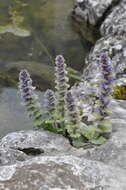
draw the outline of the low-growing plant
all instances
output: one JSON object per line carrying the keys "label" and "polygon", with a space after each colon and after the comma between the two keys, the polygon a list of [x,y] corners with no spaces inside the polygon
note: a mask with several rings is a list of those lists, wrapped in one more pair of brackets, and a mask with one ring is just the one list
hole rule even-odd
{"label": "low-growing plant", "polygon": [[96,113],[95,121],[92,122],[92,125],[85,124],[83,121],[82,116],[79,111],[77,105],[77,100],[74,95],[68,83],[69,79],[67,75],[66,66],[63,56],[59,55],[56,57],[55,64],[55,81],[56,85],[55,87],[56,91],[55,92],[49,89],[44,94],[45,99],[44,104],[45,110],[43,113],[41,110],[40,104],[36,95],[34,91],[36,89],[32,85],[32,80],[27,70],[21,70],[19,77],[19,87],[20,93],[28,112],[29,112],[29,116],[33,118],[35,128],[42,128],[58,133],[60,133],[68,137],[74,146],[79,147],[86,143],[100,144],[104,143],[106,139],[111,132],[111,127],[109,117],[110,114],[109,105],[111,99],[112,91],[111,92],[113,78],[112,77],[112,71],[111,62],[109,58],[105,52],[101,56],[101,78],[99,90],[100,90],[98,100],[99,98]]}
{"label": "low-growing plant", "polygon": [[126,85],[119,85],[121,86],[116,86],[113,90],[113,97],[116,99],[122,100],[126,100]]}

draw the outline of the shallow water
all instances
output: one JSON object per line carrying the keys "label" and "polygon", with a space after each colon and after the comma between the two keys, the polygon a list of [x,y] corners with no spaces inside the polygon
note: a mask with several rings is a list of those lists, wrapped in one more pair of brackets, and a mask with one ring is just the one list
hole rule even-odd
{"label": "shallow water", "polygon": [[[21,104],[20,98],[18,94],[17,89],[11,88],[3,88],[0,94],[0,137],[10,132],[15,131],[26,129],[32,129],[33,123],[32,125],[32,121],[29,118],[26,111],[25,107],[22,105]],[[43,103],[43,93],[38,91],[37,92],[38,97],[39,95],[39,99],[41,103],[42,105]]]}
{"label": "shallow water", "polygon": [[0,68],[0,91],[0,134],[5,134],[11,131],[32,128],[32,124],[26,116],[26,113],[24,113],[24,108],[20,104],[20,99],[17,95],[17,90],[13,88],[17,86],[18,78],[18,74],[20,69],[27,68],[32,75],[36,85],[41,87],[40,89],[44,90],[49,87],[53,88],[52,87],[52,75],[54,64],[54,60],[57,54],[62,54],[65,58],[68,66],[81,71],[84,66],[84,59],[90,50],[91,44],[86,40],[81,38],[74,30],[72,24],[72,20],[70,15],[72,10],[74,0],[15,0],[13,1],[9,0],[3,1],[0,1]]}

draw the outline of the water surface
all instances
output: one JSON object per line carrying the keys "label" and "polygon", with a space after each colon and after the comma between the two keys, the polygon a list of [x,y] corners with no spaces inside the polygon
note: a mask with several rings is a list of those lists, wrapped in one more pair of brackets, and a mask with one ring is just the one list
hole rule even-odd
{"label": "water surface", "polygon": [[20,104],[20,100],[17,94],[17,90],[16,88],[18,80],[18,74],[21,69],[28,69],[34,79],[36,87],[40,86],[42,91],[48,88],[53,86],[52,79],[54,64],[54,60],[57,54],[61,54],[66,58],[67,65],[77,70],[82,72],[82,68],[84,67],[84,59],[90,50],[91,44],[85,39],[82,40],[78,33],[75,32],[72,24],[71,13],[74,2],[73,0],[12,0],[1,0],[0,3],[0,71],[0,132],[2,135],[12,131],[33,128],[32,124],[26,116],[26,113],[24,113],[24,108]]}
{"label": "water surface", "polygon": [[[32,129],[33,125],[31,120],[29,118],[25,108],[23,105],[21,105],[20,97],[19,97],[17,89],[11,88],[4,88],[1,90],[0,97],[0,133],[1,131],[0,137],[10,132],[15,131],[28,129]],[[42,106],[43,104],[43,93],[38,91],[37,92],[38,97],[39,95],[39,99],[41,103]]]}

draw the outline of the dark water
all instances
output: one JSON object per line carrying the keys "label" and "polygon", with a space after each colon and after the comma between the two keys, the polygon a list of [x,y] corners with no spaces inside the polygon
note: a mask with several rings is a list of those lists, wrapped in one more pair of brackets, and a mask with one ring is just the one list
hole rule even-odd
{"label": "dark water", "polygon": [[[12,0],[1,0],[0,3],[0,72],[0,132],[2,135],[7,133],[11,131],[32,128],[32,124],[26,116],[25,109],[20,104],[20,99],[17,95],[17,90],[16,88],[18,80],[18,74],[21,69],[27,69],[31,74],[34,80],[37,87],[40,86],[42,91],[49,87],[53,87],[52,79],[54,64],[54,60],[57,54],[61,54],[66,58],[67,65],[81,72],[84,65],[84,59],[90,50],[91,46],[85,39],[82,40],[80,36],[75,32],[72,24],[71,13],[73,5],[74,0]],[[41,92],[40,98],[41,100],[43,96]]]}

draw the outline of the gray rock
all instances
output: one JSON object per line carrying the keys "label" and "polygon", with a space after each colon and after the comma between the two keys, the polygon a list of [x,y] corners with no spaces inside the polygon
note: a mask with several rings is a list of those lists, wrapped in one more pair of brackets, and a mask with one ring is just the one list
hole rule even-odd
{"label": "gray rock", "polygon": [[[91,102],[89,95],[92,96],[97,96],[98,94],[98,90],[99,84],[101,80],[100,61],[99,57],[102,52],[107,51],[111,58],[112,59],[113,73],[114,80],[113,87],[116,86],[125,85],[126,83],[126,50],[125,25],[126,9],[126,5],[125,0],[121,0],[123,1],[119,1],[119,5],[112,9],[112,13],[109,14],[111,15],[108,15],[101,28],[101,34],[104,36],[98,40],[87,58],[85,62],[86,64],[86,68],[84,69],[82,81],[79,85],[78,89],[82,92],[80,93],[85,95],[83,96],[88,96],[89,98],[88,102]],[[124,34],[122,33],[122,29],[121,25],[124,26]],[[111,29],[113,30],[109,30],[109,27],[113,28]],[[100,3],[99,6],[100,8]],[[86,100],[87,102],[87,97]]]}
{"label": "gray rock", "polygon": [[[117,85],[121,83],[122,85],[126,82],[125,78],[126,76],[126,45],[126,40],[125,36],[126,32],[125,28],[126,8],[126,0],[121,0],[123,1],[118,1],[118,6],[114,7],[111,11],[111,12],[106,18],[101,27],[101,34],[103,37],[98,40],[86,60],[86,64],[87,66],[85,70],[84,68],[84,73],[83,75],[84,81],[87,80],[91,82],[93,79],[94,83],[98,82],[100,75],[99,76],[100,71],[99,64],[99,55],[104,51],[108,51],[109,54],[112,59],[113,66],[115,77],[115,79],[119,79],[115,81]],[[108,1],[104,1],[104,3],[107,6]],[[109,4],[114,3],[114,1],[109,1]],[[98,6],[100,10],[100,2]],[[120,79],[123,78],[123,80]],[[94,3],[95,5],[95,0]],[[101,3],[102,5],[102,0]]]}
{"label": "gray rock", "polygon": [[5,147],[7,148],[3,147],[5,148],[0,147],[0,165],[3,165],[14,164],[15,162],[27,160],[28,158],[28,156],[24,153],[18,150],[12,149]]}
{"label": "gray rock", "polygon": [[125,121],[126,119],[126,101],[120,100],[114,100],[114,98],[111,102],[112,117],[112,119],[118,119],[119,120],[120,119]]}
{"label": "gray rock", "polygon": [[126,171],[126,120],[118,119],[114,119],[110,122],[112,122],[113,128],[113,133],[111,138],[104,144],[99,147],[96,147],[92,149],[88,150],[83,154],[80,155],[84,157],[85,157],[94,161],[95,160],[101,162],[105,164],[110,165],[116,168],[117,167],[121,168]]}
{"label": "gray rock", "polygon": [[[112,60],[113,74],[114,80],[113,87],[115,86],[126,85],[126,44],[126,40],[125,36],[126,32],[125,29],[126,7],[126,0],[121,0],[123,1],[117,1],[119,2],[113,1],[109,2],[112,6],[113,3],[117,5],[118,6],[115,6],[107,16],[101,27],[100,33],[101,31],[102,36],[96,43],[94,47],[87,58],[85,62],[86,66],[83,73],[82,80],[82,81],[77,88],[73,88],[74,94],[79,94],[77,98],[78,98],[78,102],[79,108],[81,105],[81,108],[92,120],[90,112],[92,112],[92,108],[95,104],[95,102],[94,98],[98,96],[99,92],[99,84],[101,80],[100,54],[105,51],[107,51],[110,56]],[[113,117],[116,118],[120,118],[125,119],[125,113],[123,110],[119,105],[114,108],[112,104],[113,113]],[[101,9],[100,7],[102,3],[102,0],[101,2],[97,1],[90,1],[92,7],[96,5]],[[84,2],[78,2],[78,6],[82,6],[86,1],[82,1]],[[108,5],[108,2],[109,1],[104,1],[104,4]],[[91,104],[91,102],[94,102],[94,105]],[[98,9],[94,9],[95,12]],[[80,24],[83,26],[83,23]]]}
{"label": "gray rock", "polygon": [[4,165],[11,164],[22,161],[27,160],[35,156],[46,155],[52,155],[63,154],[63,155],[72,150],[73,148],[70,144],[68,140],[61,135],[59,135],[46,131],[36,131],[30,130],[28,131],[24,131],[14,132],[7,135],[0,140],[0,165]]}
{"label": "gray rock", "polygon": [[[100,67],[99,56],[103,51],[107,51],[111,57],[112,59],[113,72],[114,74],[115,79],[123,78],[124,77],[125,79],[126,73],[126,63],[125,65],[126,59],[126,39],[122,37],[123,38],[118,38],[118,36],[115,36],[109,35],[107,36],[106,36],[97,41],[97,42],[94,47],[94,49],[90,53],[86,61],[86,64],[87,66],[84,72],[83,76],[84,80],[92,80],[97,83],[99,79],[100,75]],[[118,81],[117,79],[116,83],[120,83],[122,81]]]}
{"label": "gray rock", "polygon": [[[91,110],[92,104],[91,106],[90,102],[93,102],[93,98],[96,97],[98,97],[99,91],[99,87],[101,79],[101,75],[100,58],[100,54],[105,51],[107,51],[111,57],[112,64],[113,70],[113,79],[114,77],[113,87],[122,85],[126,85],[126,44],[126,38],[118,38],[118,36],[108,35],[104,37],[103,37],[99,40],[96,43],[94,47],[87,58],[85,62],[87,66],[86,67],[84,70],[82,78],[82,82],[79,84],[78,89],[75,86],[76,90],[76,91],[80,92],[80,97],[82,93],[85,98],[85,103],[88,103],[87,107],[89,110],[89,106]],[[116,116],[118,119],[119,108],[121,111],[121,108],[115,106],[115,109],[118,109],[118,113],[117,111]],[[123,119],[125,117],[125,113],[123,111],[122,115]],[[82,101],[80,99],[80,103],[77,103],[83,105]]]}
{"label": "gray rock", "polygon": [[[51,154],[64,153],[69,151],[73,148],[72,147],[67,139],[61,135],[49,132],[50,131],[42,131],[34,130],[30,130],[28,131],[24,131],[14,132],[10,133],[1,139],[0,143],[0,147],[4,148],[8,148],[21,151],[27,153],[25,154],[32,155],[36,155],[38,151],[38,154],[44,153],[44,155],[47,154]],[[31,154],[30,154],[30,150],[31,150]]]}
{"label": "gray rock", "polygon": [[99,20],[101,20],[101,19],[105,13],[108,9],[110,7],[118,1],[116,0],[105,0],[107,1],[101,0],[76,0],[76,5],[74,11],[74,15],[75,13],[76,17],[80,17],[83,21],[91,25],[95,25],[98,24]]}
{"label": "gray rock", "polygon": [[125,23],[126,17],[126,2],[125,0],[121,0],[123,1],[120,1],[120,4],[112,9],[111,14],[109,14],[103,23],[101,27],[101,34],[104,36],[110,34],[125,36],[126,38],[126,21]]}
{"label": "gray rock", "polygon": [[41,190],[56,190],[54,189],[63,190],[61,189],[68,190],[102,190],[125,190],[126,184],[126,171],[117,167],[115,168],[104,164],[100,162],[87,160],[88,159],[78,158],[70,155],[68,156],[52,156],[38,157],[22,163],[9,166],[4,166],[0,168],[0,189],[2,190],[6,189],[11,190],[16,190],[16,189],[20,190],[24,189]]}

